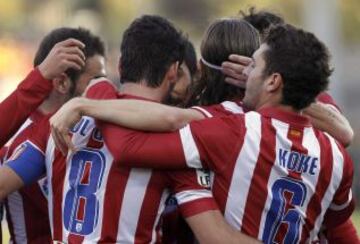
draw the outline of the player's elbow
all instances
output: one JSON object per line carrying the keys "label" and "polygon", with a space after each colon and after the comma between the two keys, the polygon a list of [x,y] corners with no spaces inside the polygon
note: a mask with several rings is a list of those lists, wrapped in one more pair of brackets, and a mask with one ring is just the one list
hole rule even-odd
{"label": "player's elbow", "polygon": [[166,117],[166,123],[167,127],[166,130],[169,131],[175,131],[185,126],[186,123],[181,115],[177,113],[171,113],[173,114],[168,114]]}
{"label": "player's elbow", "polygon": [[338,139],[341,144],[346,147],[350,145],[353,140],[354,136],[354,132],[352,128],[350,126],[348,127],[343,129],[343,130]]}

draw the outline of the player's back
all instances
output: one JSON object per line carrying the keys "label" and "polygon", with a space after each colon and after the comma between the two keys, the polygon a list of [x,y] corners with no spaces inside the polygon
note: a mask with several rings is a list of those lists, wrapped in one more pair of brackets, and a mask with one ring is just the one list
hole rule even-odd
{"label": "player's back", "polygon": [[50,136],[46,153],[48,175],[52,175],[50,184],[49,201],[53,206],[49,208],[52,213],[53,233],[54,240],[76,243],[87,242],[130,243],[144,243],[155,242],[158,238],[155,224],[159,218],[167,195],[166,179],[159,174],[149,169],[134,169],[122,167],[116,165],[110,152],[104,142],[100,132],[96,127],[94,119],[84,116],[79,123],[74,127],[72,139],[78,150],[74,153],[69,155],[65,164],[64,159],[54,147],[54,142]]}
{"label": "player's back", "polygon": [[[74,243],[90,242],[121,243],[161,243],[161,234],[159,230],[159,219],[165,207],[165,203],[171,189],[177,197],[185,217],[216,208],[207,185],[201,179],[207,175],[203,171],[187,170],[175,172],[157,171],[148,169],[120,167],[114,159],[107,143],[121,143],[124,139],[120,136],[104,140],[93,118],[83,117],[73,130],[72,141],[78,149],[75,153],[68,155],[66,162],[55,148],[51,136],[48,142],[46,154],[47,168],[47,175],[54,175],[49,183],[49,205],[53,227],[53,240]],[[190,209],[189,202],[197,202],[203,207],[198,210]],[[202,193],[200,197],[192,197],[198,191]]]}
{"label": "player's back", "polygon": [[[213,193],[228,222],[233,226],[247,234],[269,243],[276,241],[288,243],[304,242],[315,238],[324,220],[328,225],[345,220],[340,218],[334,219],[329,210],[326,218],[325,213],[329,207],[335,211],[344,211],[344,216],[348,217],[352,210],[349,193],[351,184],[351,162],[341,146],[330,136],[314,129],[306,118],[292,113],[281,112],[275,109],[264,109],[259,112],[250,112],[241,116],[231,116],[227,118],[220,118],[222,126],[227,126],[232,129],[224,133],[224,142],[216,142],[211,145],[213,150],[223,150],[226,144],[233,144],[231,151],[215,152],[210,158],[210,168],[214,169],[216,176],[213,183]],[[200,154],[211,153],[205,148],[199,147]],[[201,130],[206,130],[211,128],[204,128],[204,123]],[[197,129],[193,124],[192,130]]]}

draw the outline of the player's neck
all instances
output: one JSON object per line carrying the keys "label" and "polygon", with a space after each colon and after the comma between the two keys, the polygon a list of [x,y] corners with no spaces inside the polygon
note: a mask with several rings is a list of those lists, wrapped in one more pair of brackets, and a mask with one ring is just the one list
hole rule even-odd
{"label": "player's neck", "polygon": [[154,88],[146,86],[144,83],[126,83],[121,86],[120,91],[123,93],[131,95],[136,96],[142,97],[151,100],[158,101],[158,102],[162,101],[162,100],[164,96],[163,92],[161,88]]}
{"label": "player's neck", "polygon": [[280,103],[276,103],[270,104],[272,103],[267,103],[265,104],[264,104],[256,109],[257,110],[259,110],[263,108],[271,107],[276,108],[280,110],[287,111],[285,112],[299,113],[300,115],[301,111],[296,110],[292,107],[288,105],[278,104]]}
{"label": "player's neck", "polygon": [[58,95],[53,92],[50,95],[38,108],[39,111],[44,114],[54,113],[56,111],[67,101],[68,101],[69,97],[64,95]]}

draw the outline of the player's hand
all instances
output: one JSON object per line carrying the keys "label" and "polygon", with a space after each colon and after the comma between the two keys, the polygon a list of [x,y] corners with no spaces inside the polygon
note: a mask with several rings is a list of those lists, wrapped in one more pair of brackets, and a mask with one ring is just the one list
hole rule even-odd
{"label": "player's hand", "polygon": [[244,74],[243,71],[247,65],[248,66],[252,61],[252,59],[248,57],[234,54],[233,54],[229,56],[229,61],[226,61],[222,63],[222,71],[227,77],[225,78],[225,82],[241,88],[245,88],[247,79],[247,75]]}
{"label": "player's hand", "polygon": [[71,38],[64,41],[57,43],[51,50],[47,56],[44,60],[38,67],[39,71],[40,71],[44,78],[51,80],[60,75],[64,73],[67,69],[71,68],[73,69],[80,70],[84,67],[85,63],[85,56],[82,50],[85,46],[83,43],[75,39]]}
{"label": "player's hand", "polygon": [[65,156],[68,150],[74,152],[77,150],[71,140],[70,131],[80,120],[82,115],[79,109],[80,104],[84,98],[74,98],[66,103],[50,118],[50,122],[51,132],[53,138],[56,146]]}

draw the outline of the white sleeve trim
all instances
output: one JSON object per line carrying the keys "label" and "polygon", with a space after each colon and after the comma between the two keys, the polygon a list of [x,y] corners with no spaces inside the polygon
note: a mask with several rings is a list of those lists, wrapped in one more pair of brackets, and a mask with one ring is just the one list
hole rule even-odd
{"label": "white sleeve trim", "polygon": [[101,82],[106,82],[110,84],[117,89],[115,85],[110,80],[105,77],[101,77],[94,79],[90,80],[90,81],[83,94],[87,94],[88,90],[93,86]]}
{"label": "white sleeve trim", "polygon": [[207,198],[211,198],[212,197],[212,193],[210,190],[202,189],[200,190],[188,190],[177,193],[175,196],[179,205],[190,202],[196,200]]}
{"label": "white sleeve trim", "polygon": [[194,140],[190,129],[190,125],[186,125],[185,127],[180,130],[180,136],[185,156],[187,166],[191,168],[202,168],[202,164],[200,160],[200,157],[199,152]]}
{"label": "white sleeve trim", "polygon": [[348,197],[347,203],[346,201],[344,204],[339,205],[332,203],[329,208],[332,210],[336,211],[340,211],[344,209],[349,206],[349,205],[352,200],[352,190],[350,190]]}
{"label": "white sleeve trim", "polygon": [[191,107],[191,108],[199,111],[204,114],[207,118],[211,118],[213,117],[211,113],[210,113],[205,109],[198,106],[195,106]]}
{"label": "white sleeve trim", "polygon": [[226,110],[231,112],[235,114],[242,114],[244,113],[243,108],[234,102],[230,101],[225,101],[220,104],[226,109],[224,110]]}

